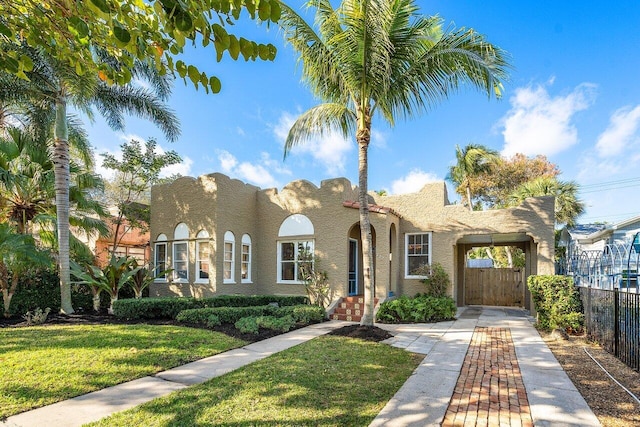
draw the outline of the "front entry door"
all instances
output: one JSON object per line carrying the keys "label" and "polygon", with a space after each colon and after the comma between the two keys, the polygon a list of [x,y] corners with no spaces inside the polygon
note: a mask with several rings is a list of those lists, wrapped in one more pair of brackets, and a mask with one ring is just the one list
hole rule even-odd
{"label": "front entry door", "polygon": [[354,239],[349,239],[349,259],[348,294],[351,295],[359,295],[358,272],[358,241]]}

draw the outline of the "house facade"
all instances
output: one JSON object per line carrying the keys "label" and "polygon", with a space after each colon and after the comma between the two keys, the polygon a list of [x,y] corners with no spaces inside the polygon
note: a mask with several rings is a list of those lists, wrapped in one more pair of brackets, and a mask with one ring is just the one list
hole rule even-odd
{"label": "house facade", "polygon": [[[153,187],[151,206],[151,238],[152,258],[159,272],[169,268],[172,272],[160,276],[150,288],[151,296],[209,296],[223,294],[305,294],[304,283],[298,278],[302,265],[313,258],[314,268],[327,272],[332,300],[363,293],[363,278],[357,190],[345,177],[322,181],[320,188],[305,180],[291,182],[282,189],[262,189],[214,172],[197,178],[184,177],[168,184]],[[441,263],[453,281],[450,293],[459,305],[466,305],[465,270],[466,254],[475,247],[507,244],[522,248],[526,255],[525,279],[528,274],[554,274],[554,201],[552,197],[530,198],[515,208],[471,212],[463,206],[449,204],[445,182],[427,184],[419,193],[385,196],[370,194],[370,213],[374,252],[374,274],[375,296],[381,299],[391,295],[413,295],[424,290],[416,270],[422,264]],[[523,288],[522,306],[531,307],[528,292]]]}

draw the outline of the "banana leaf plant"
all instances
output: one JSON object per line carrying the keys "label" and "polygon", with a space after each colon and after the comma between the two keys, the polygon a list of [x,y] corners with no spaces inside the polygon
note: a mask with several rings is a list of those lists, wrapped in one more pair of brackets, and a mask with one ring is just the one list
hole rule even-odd
{"label": "banana leaf plant", "polygon": [[151,268],[147,265],[138,267],[136,260],[134,258],[133,266],[138,268],[138,270],[131,278],[129,285],[134,292],[134,295],[136,299],[142,298],[142,294],[145,289],[158,277],[164,277],[174,269],[169,269],[161,271],[157,273]]}
{"label": "banana leaf plant", "polygon": [[113,314],[113,304],[118,298],[118,294],[120,290],[131,282],[133,276],[137,274],[142,267],[137,267],[133,258],[112,256],[107,265],[101,269],[99,267],[91,265],[85,265],[84,268],[75,263],[71,263],[71,273],[77,279],[74,283],[85,284],[91,287],[100,290],[94,296],[94,310],[97,298],[99,305],[99,295],[100,291],[107,292],[110,297],[110,306],[108,310],[108,314]]}

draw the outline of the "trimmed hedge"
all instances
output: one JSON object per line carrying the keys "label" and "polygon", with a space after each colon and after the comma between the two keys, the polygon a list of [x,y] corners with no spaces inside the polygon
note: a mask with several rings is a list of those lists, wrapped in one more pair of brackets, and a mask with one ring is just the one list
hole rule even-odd
{"label": "trimmed hedge", "polygon": [[433,322],[453,319],[457,311],[455,301],[449,297],[437,297],[419,294],[412,298],[404,296],[388,301],[382,303],[376,315],[376,321],[383,323],[405,323],[410,322],[414,323]]}
{"label": "trimmed hedge", "polygon": [[221,307],[243,307],[264,306],[274,302],[281,306],[290,306],[306,304],[308,300],[306,296],[244,295],[223,295],[214,297],[197,299],[193,298],[174,297],[121,300],[114,302],[114,315],[119,318],[130,319],[174,319],[181,311],[186,310]]}
{"label": "trimmed hedge", "polygon": [[238,320],[234,325],[240,332],[258,334],[260,328],[268,329],[284,333],[292,329],[296,323],[292,316],[287,315],[282,317],[268,316],[248,317],[244,317]]}
{"label": "trimmed hedge", "polygon": [[323,307],[304,305],[284,307],[276,307],[272,305],[265,305],[254,307],[216,307],[185,310],[179,313],[176,319],[180,322],[198,324],[208,324],[209,320],[212,316],[216,316],[222,324],[234,324],[244,317],[274,316],[278,318],[289,316],[296,322],[305,323],[305,324],[321,322],[327,316]]}
{"label": "trimmed hedge", "polygon": [[575,288],[572,277],[556,275],[534,275],[528,277],[527,284],[532,296],[537,314],[537,324],[540,329],[548,330],[559,328],[576,332],[581,332],[584,325],[584,318],[583,309],[578,290]]}

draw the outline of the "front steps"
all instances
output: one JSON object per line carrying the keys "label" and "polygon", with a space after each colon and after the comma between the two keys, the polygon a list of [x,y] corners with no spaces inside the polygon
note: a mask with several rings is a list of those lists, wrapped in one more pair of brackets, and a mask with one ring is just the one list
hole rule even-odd
{"label": "front steps", "polygon": [[[338,304],[329,318],[333,320],[338,320],[358,322],[360,321],[364,312],[364,296],[351,296],[349,297],[344,297]],[[374,305],[377,305],[379,298],[374,298]]]}

